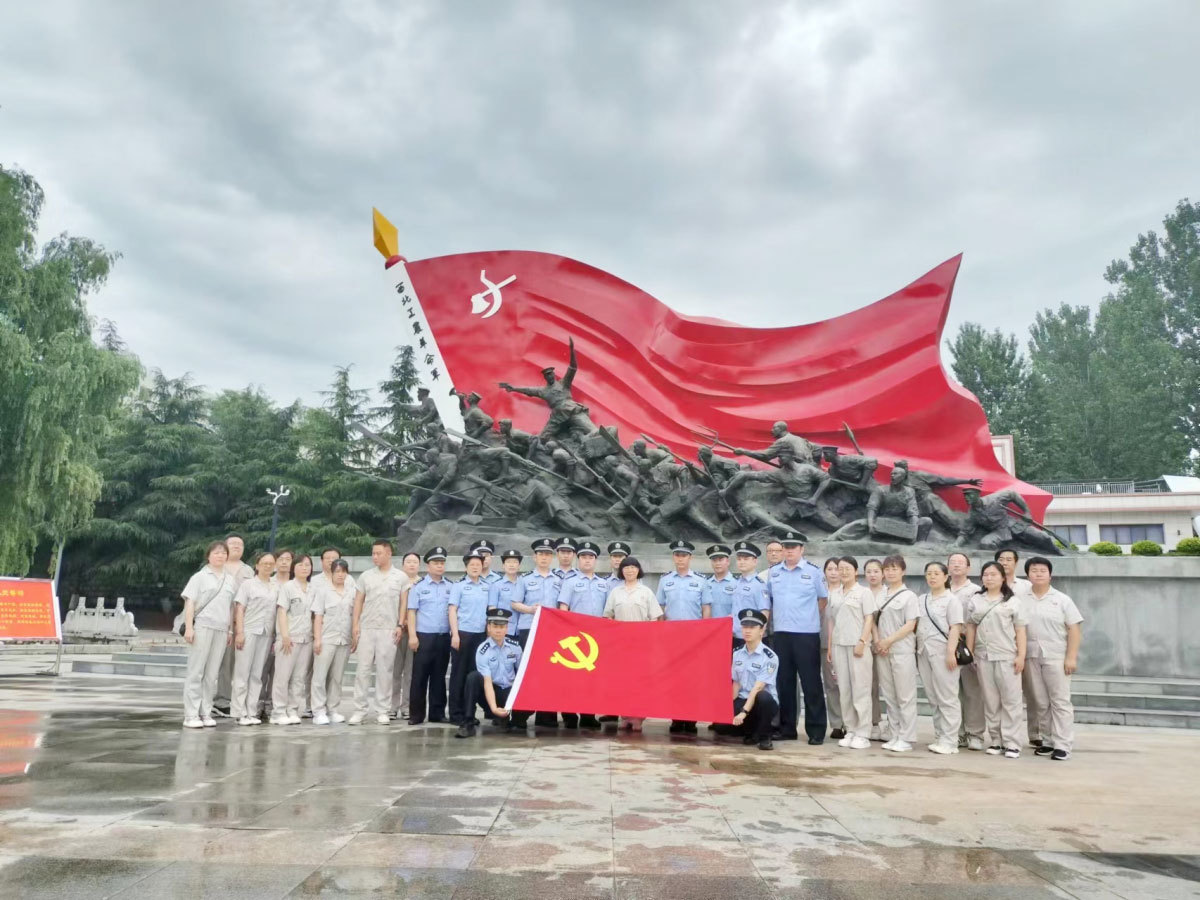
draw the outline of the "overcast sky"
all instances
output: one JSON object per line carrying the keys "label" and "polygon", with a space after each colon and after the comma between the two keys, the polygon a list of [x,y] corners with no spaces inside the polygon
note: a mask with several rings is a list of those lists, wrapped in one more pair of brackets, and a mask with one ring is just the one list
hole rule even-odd
{"label": "overcast sky", "polygon": [[631,281],[681,312],[764,326],[819,320],[877,300],[961,250],[965,255],[947,333],[967,319],[1024,333],[1035,312],[1049,304],[1095,304],[1106,292],[1102,269],[1186,196],[1200,197],[1200,121],[1196,94],[1200,3],[1103,0],[1004,2],[616,3],[156,3],[41,0],[7,6],[0,35],[0,162],[29,170],[47,191],[42,238],[67,229],[124,254],[109,285],[90,302],[95,316],[112,318],[143,363],[219,388],[259,384],[280,401],[313,400],[336,364],[354,363],[358,382],[381,380],[400,332],[398,311],[380,284],[381,259],[371,243],[370,210],[376,205],[399,226],[401,250],[409,259],[485,249],[533,249],[570,255]]}

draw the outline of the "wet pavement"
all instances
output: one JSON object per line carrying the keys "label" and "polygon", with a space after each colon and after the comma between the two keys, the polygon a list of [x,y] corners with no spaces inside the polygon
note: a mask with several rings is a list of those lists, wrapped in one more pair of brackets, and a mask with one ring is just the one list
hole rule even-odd
{"label": "wet pavement", "polygon": [[449,898],[800,898],[1165,898],[1200,897],[1200,785],[1195,769],[1200,733],[1082,726],[1074,759],[1059,764],[1027,754],[1016,762],[972,752],[941,758],[920,750],[904,755],[787,743],[770,755],[710,738],[671,738],[664,722],[649,723],[643,735],[557,733],[499,737],[486,726],[475,740],[457,740],[446,726],[301,726],[180,730],[179,682],[71,675],[0,679],[0,898],[382,896]]}

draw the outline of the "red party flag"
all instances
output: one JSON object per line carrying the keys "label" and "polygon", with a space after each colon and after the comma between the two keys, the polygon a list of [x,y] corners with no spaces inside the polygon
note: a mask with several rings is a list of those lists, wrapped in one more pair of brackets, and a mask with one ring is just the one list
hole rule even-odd
{"label": "red party flag", "polygon": [[623,622],[543,607],[536,614],[508,704],[514,709],[618,715],[633,717],[728,723],[732,717],[730,621],[729,617],[675,622]]}

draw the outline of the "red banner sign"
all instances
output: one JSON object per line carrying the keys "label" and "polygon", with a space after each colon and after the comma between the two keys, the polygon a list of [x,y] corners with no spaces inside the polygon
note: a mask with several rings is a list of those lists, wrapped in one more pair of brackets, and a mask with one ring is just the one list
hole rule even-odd
{"label": "red banner sign", "polygon": [[61,626],[53,583],[49,580],[0,577],[0,640],[61,640]]}
{"label": "red banner sign", "polygon": [[729,723],[732,717],[730,620],[725,618],[675,622],[622,622],[542,607],[536,616],[508,704],[514,709],[619,715],[634,717]]}

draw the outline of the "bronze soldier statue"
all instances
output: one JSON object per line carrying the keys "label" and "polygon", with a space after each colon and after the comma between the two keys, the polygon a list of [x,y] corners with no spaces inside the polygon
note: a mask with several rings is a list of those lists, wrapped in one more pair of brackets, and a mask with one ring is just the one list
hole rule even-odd
{"label": "bronze soldier statue", "polygon": [[995,550],[1014,542],[1020,542],[1046,553],[1057,554],[1061,552],[1052,538],[1046,533],[1011,515],[1009,511],[1010,506],[1014,506],[1026,516],[1031,516],[1029,507],[1019,493],[1011,489],[991,493],[985,497],[977,486],[962,489],[969,509],[962,520],[954,546],[962,546],[970,543],[988,550]]}
{"label": "bronze soldier statue", "polygon": [[543,438],[566,436],[583,437],[597,430],[596,426],[590,419],[587,408],[573,399],[571,391],[572,384],[578,368],[573,339],[569,343],[570,350],[569,365],[562,379],[557,379],[554,367],[547,367],[541,370],[547,384],[541,387],[515,387],[506,382],[501,382],[499,386],[507,391],[541,399],[551,408],[550,416],[540,435]]}
{"label": "bronze soldier statue", "polygon": [[735,448],[733,452],[742,456],[747,456],[768,463],[778,458],[782,448],[790,448],[793,458],[799,463],[813,465],[819,452],[818,446],[798,435],[791,434],[786,423],[782,421],[776,421],[770,430],[775,441],[763,451],[751,451],[744,448]]}
{"label": "bronze soldier statue", "polygon": [[899,460],[894,463],[888,487],[877,485],[873,490],[868,500],[866,517],[847,524],[831,535],[831,540],[852,540],[869,537],[889,542],[912,543],[926,539],[932,527],[932,519],[920,515],[915,492],[907,483],[909,473],[906,460]]}

